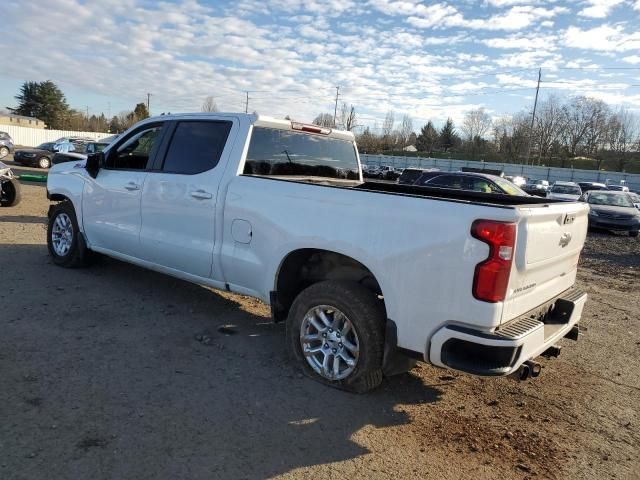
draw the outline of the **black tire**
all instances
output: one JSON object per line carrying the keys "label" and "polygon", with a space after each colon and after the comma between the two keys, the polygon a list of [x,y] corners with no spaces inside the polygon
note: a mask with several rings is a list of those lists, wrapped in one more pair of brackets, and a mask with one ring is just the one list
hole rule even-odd
{"label": "black tire", "polygon": [[629,234],[630,237],[638,237],[639,233],[639,231],[630,231]]}
{"label": "black tire", "polygon": [[43,156],[38,159],[37,165],[39,168],[46,169],[51,167],[51,161],[48,157],[44,156]]}
{"label": "black tire", "polygon": [[10,180],[3,181],[0,187],[2,190],[0,193],[0,207],[11,207],[16,205],[20,203],[21,197],[21,189],[19,181],[14,178],[8,179]]}
{"label": "black tire", "polygon": [[[324,384],[344,390],[359,393],[363,393],[378,387],[383,380],[382,363],[383,358],[385,313],[382,303],[374,293],[357,283],[344,281],[324,281],[312,285],[301,292],[294,301],[289,312],[286,325],[287,345],[290,354],[308,376]],[[313,308],[322,305],[328,305],[340,310],[351,322],[358,337],[359,345],[359,352],[355,369],[346,378],[339,380],[332,380],[322,376],[310,366],[302,351],[300,333],[305,315]]]}
{"label": "black tire", "polygon": [[[64,201],[51,208],[50,213],[47,232],[47,243],[48,249],[53,261],[56,265],[68,268],[73,268],[82,267],[88,265],[90,258],[90,251],[86,246],[84,238],[79,230],[76,216],[74,208],[70,201]],[[52,238],[54,225],[56,220],[61,214],[66,214],[71,221],[72,227],[72,237],[71,246],[66,254],[60,255],[55,251]]]}

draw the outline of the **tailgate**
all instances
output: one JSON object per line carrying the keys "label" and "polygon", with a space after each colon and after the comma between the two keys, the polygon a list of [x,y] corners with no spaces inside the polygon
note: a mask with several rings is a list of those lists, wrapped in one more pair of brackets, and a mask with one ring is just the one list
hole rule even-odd
{"label": "tailgate", "polygon": [[583,203],[571,203],[563,202],[527,207],[518,209],[523,216],[518,225],[516,252],[509,282],[508,296],[504,303],[502,322],[510,320],[540,305],[571,287],[575,281],[579,256],[585,241],[588,225],[588,206]]}

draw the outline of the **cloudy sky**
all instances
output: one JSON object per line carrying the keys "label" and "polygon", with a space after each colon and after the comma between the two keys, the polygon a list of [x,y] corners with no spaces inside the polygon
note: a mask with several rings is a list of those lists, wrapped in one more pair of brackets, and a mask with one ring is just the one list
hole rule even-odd
{"label": "cloudy sky", "polygon": [[448,116],[459,118],[468,110],[482,105],[494,115],[516,112],[532,104],[539,67],[542,71],[541,95],[585,94],[640,111],[640,0],[475,0],[423,2],[412,0],[172,0],[3,0],[0,45],[4,57],[0,79],[0,107],[16,105],[13,97],[23,81],[51,79],[62,88],[73,108],[115,114],[145,99],[150,91],[152,113],[198,111],[205,96],[212,94],[221,110],[244,111],[245,91],[249,91],[249,110],[308,121],[321,111],[332,111],[337,85],[340,89],[340,101],[355,104],[361,124],[381,123],[387,110],[411,114],[416,126],[429,118],[439,123]]}

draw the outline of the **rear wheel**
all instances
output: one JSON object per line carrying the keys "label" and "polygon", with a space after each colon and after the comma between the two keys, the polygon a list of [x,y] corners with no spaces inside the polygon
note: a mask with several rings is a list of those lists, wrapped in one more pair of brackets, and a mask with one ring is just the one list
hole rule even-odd
{"label": "rear wheel", "polygon": [[45,156],[39,158],[38,163],[39,168],[45,169],[50,168],[51,164],[51,162],[49,158]]}
{"label": "rear wheel", "polygon": [[20,183],[14,178],[12,178],[2,182],[0,186],[1,190],[0,195],[0,206],[5,207],[11,207],[16,205],[21,201],[21,196]]}
{"label": "rear wheel", "polygon": [[70,268],[84,266],[88,263],[90,251],[87,248],[81,233],[79,230],[74,208],[70,201],[65,201],[52,208],[48,224],[47,237],[47,243],[49,252],[55,264],[64,267]]}
{"label": "rear wheel", "polygon": [[287,340],[289,351],[307,374],[317,380],[328,385],[345,390],[362,393],[377,387],[383,381],[382,366],[384,339],[384,309],[381,302],[373,292],[354,282],[334,281],[324,281],[315,284],[302,291],[295,300],[290,310],[287,322]]}

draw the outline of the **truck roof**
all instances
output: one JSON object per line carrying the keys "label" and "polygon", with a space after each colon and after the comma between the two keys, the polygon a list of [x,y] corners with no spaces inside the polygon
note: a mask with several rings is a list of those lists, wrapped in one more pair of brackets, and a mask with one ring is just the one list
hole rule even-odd
{"label": "truck roof", "polygon": [[170,120],[190,119],[199,118],[216,118],[225,117],[243,119],[248,121],[255,126],[278,129],[296,131],[300,131],[313,134],[317,132],[307,131],[295,126],[309,127],[323,130],[316,133],[320,135],[343,140],[354,141],[355,138],[352,132],[326,127],[320,127],[316,125],[295,120],[287,120],[259,114],[253,114],[233,112],[196,112],[192,113],[181,113],[162,115],[149,118],[147,121]]}

